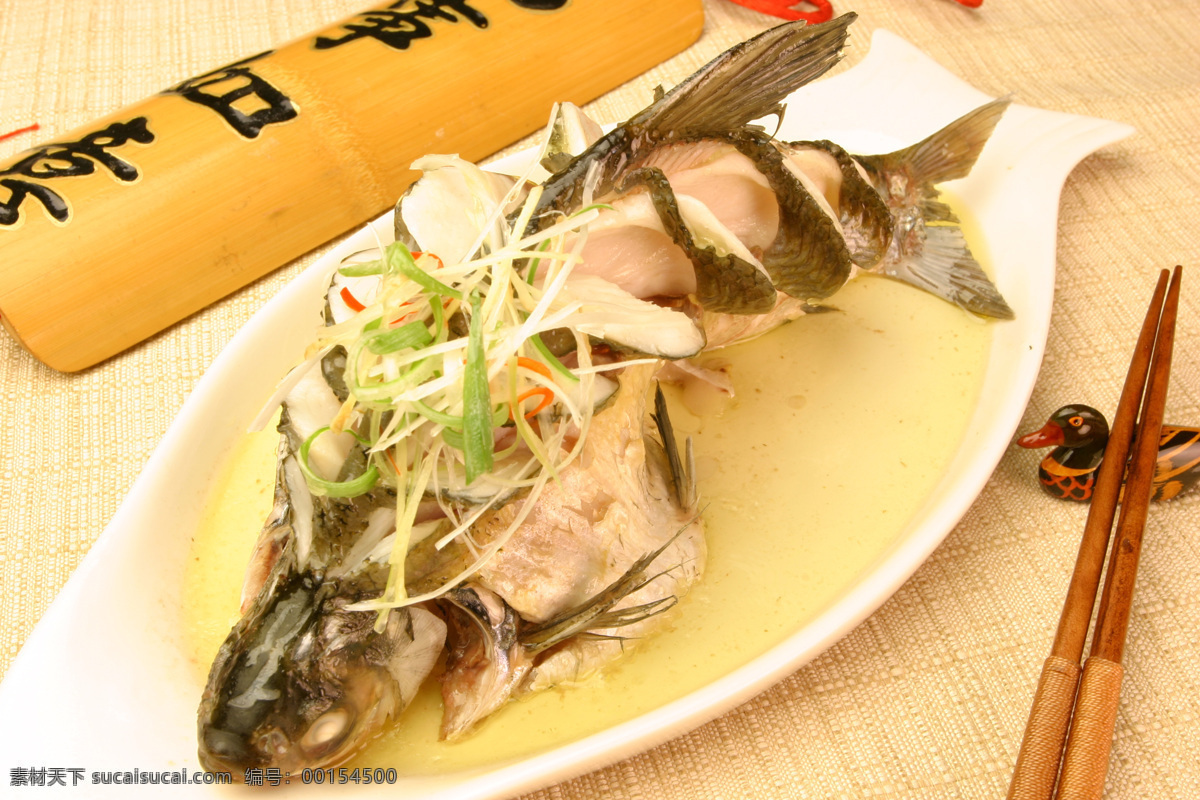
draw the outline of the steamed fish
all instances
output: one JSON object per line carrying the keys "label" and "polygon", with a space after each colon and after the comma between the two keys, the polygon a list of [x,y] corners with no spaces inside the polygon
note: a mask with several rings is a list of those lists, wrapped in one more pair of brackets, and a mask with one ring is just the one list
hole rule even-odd
{"label": "steamed fish", "polygon": [[449,155],[425,157],[413,165],[423,174],[396,207],[396,240],[346,259],[332,276],[316,341],[277,391],[281,432],[274,507],[261,532],[244,582],[242,615],[215,659],[199,710],[200,761],[210,770],[323,768],[343,763],[402,714],[426,679],[442,683],[444,739],[462,736],[514,697],[588,679],[668,621],[677,603],[704,573],[705,545],[688,444],[677,442],[655,381],[703,372],[686,360],[707,349],[750,338],[820,306],[853,276],[866,270],[910,282],[980,315],[1004,318],[1012,313],[970,255],[956,220],[932,185],[967,173],[1005,106],[990,103],[919,144],[885,156],[852,156],[831,142],[778,142],[754,121],[781,112],[783,98],[837,63],[852,16],[819,25],[784,24],[725,53],[609,134],[570,105],[556,107],[542,148],[516,176],[501,176]]}

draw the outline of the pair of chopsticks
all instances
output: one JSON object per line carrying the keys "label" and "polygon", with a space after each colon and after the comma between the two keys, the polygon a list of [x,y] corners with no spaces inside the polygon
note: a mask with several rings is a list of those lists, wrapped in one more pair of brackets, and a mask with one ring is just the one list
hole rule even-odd
{"label": "pair of chopsticks", "polygon": [[[1168,288],[1168,270],[1161,271],[1133,356],[1096,481],[1077,560],[1050,655],[1045,661],[1009,789],[1008,800],[1098,800],[1103,794],[1119,700],[1124,648],[1135,578],[1149,504],[1163,418],[1178,304],[1181,267],[1176,266]],[[1118,502],[1121,507],[1087,662],[1081,669],[1080,664]]]}

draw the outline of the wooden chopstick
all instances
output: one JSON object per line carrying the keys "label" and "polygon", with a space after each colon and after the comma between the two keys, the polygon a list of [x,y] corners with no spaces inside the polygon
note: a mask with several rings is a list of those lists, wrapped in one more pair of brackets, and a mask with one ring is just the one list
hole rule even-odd
{"label": "wooden chopstick", "polygon": [[1158,454],[1172,354],[1182,268],[1176,267],[1167,296],[1155,345],[1150,378],[1121,505],[1121,512],[1109,559],[1108,575],[1097,618],[1090,656],[1084,666],[1056,796],[1061,800],[1098,800],[1103,794],[1118,706],[1123,672],[1122,662],[1136,575]]}
{"label": "wooden chopstick", "polygon": [[1181,268],[1177,266],[1168,292],[1156,341],[1149,386],[1136,439],[1135,452],[1130,468],[1117,529],[1118,535],[1113,541],[1109,571],[1096,622],[1096,633],[1093,638],[1091,656],[1120,662],[1123,656],[1127,625],[1144,524],[1148,511],[1164,415],[1178,304]]}
{"label": "wooden chopstick", "polygon": [[1049,800],[1053,795],[1080,675],[1080,661],[1104,564],[1108,541],[1120,494],[1133,433],[1146,382],[1167,286],[1167,270],[1161,272],[1138,338],[1096,482],[1079,551],[1050,656],[1045,661],[1009,789],[1008,800]]}

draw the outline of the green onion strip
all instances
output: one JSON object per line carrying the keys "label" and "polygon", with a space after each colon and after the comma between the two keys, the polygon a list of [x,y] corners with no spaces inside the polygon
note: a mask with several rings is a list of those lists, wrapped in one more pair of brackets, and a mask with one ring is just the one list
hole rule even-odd
{"label": "green onion strip", "polygon": [[358,477],[345,481],[331,481],[318,476],[309,464],[308,457],[313,442],[321,435],[330,431],[329,425],[318,429],[306,438],[299,449],[297,462],[309,485],[314,494],[332,497],[352,497],[360,495],[370,490],[378,480],[379,472],[373,464]]}
{"label": "green onion strip", "polygon": [[459,300],[463,299],[463,294],[438,280],[429,273],[418,267],[410,251],[402,243],[394,243],[387,251],[388,266],[394,268],[414,282],[433,294],[452,297]]}
{"label": "green onion strip", "polygon": [[[552,353],[541,337],[540,333],[533,333],[528,338],[531,343],[547,363],[558,373],[572,382],[578,383],[579,378]],[[526,282],[528,286],[534,286],[536,279],[537,271],[540,264],[541,257],[532,259],[526,274]],[[537,248],[540,253],[544,253],[549,245],[549,239]],[[518,282],[515,286],[521,286]]]}
{"label": "green onion strip", "polygon": [[481,300],[477,294],[472,294],[470,301],[472,311],[468,338],[467,361],[463,379],[463,450],[467,485],[471,484],[482,474],[491,470],[493,466],[493,429],[491,423],[491,405],[486,356],[483,339],[484,319]]}

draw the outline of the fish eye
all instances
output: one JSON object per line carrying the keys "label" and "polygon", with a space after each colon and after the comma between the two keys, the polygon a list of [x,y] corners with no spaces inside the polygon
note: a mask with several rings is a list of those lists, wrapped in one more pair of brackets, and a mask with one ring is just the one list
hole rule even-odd
{"label": "fish eye", "polygon": [[1077,415],[1072,417],[1068,420],[1070,424],[1074,427],[1078,427],[1082,425],[1083,421],[1083,417]]}
{"label": "fish eye", "polygon": [[339,747],[352,730],[352,715],[348,709],[341,707],[326,712],[316,719],[301,738],[299,744],[310,757],[318,757],[326,755]]}

